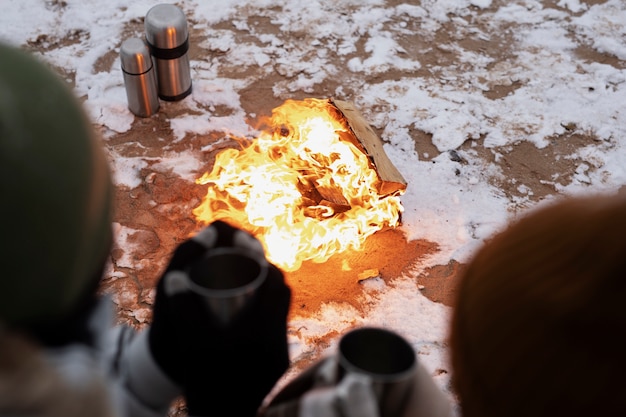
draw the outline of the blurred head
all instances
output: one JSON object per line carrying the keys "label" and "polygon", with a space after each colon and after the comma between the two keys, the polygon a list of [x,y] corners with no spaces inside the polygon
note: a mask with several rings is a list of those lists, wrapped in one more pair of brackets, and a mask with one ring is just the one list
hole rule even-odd
{"label": "blurred head", "polygon": [[531,213],[488,242],[475,256],[461,279],[452,321],[450,338],[454,385],[465,417],[555,416],[626,415],[626,340],[626,199],[622,196],[598,196],[564,200]]}
{"label": "blurred head", "polygon": [[84,112],[66,83],[44,64],[25,52],[0,44],[0,197],[0,219],[2,226],[0,238],[0,321],[13,326],[36,325],[61,319],[72,312],[87,293],[94,292],[111,245],[111,182],[104,153]]}

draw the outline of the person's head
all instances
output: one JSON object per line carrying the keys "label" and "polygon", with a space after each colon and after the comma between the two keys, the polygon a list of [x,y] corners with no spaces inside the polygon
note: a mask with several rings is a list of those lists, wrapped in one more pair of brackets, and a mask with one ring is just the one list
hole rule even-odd
{"label": "person's head", "polygon": [[33,56],[17,48],[0,44],[0,199],[0,223],[0,322],[11,327],[38,328],[57,322],[74,313],[84,299],[95,293],[111,244],[111,201],[112,185],[104,152],[81,105],[68,86],[53,70]]}
{"label": "person's head", "polygon": [[567,199],[532,212],[486,243],[470,262],[460,281],[451,324],[450,345],[454,388],[458,395],[464,417],[484,417],[626,415],[626,339],[626,198],[622,196],[592,196]]}

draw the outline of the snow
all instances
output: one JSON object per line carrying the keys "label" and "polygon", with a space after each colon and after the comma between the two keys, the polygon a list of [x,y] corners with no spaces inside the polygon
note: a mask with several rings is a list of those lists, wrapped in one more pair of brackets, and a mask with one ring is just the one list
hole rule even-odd
{"label": "snow", "polygon": [[[348,84],[336,88],[334,95],[340,99],[345,88],[358,92],[351,98],[375,127],[381,129],[387,153],[409,183],[402,201],[405,208],[402,225],[409,239],[424,239],[436,243],[440,250],[423,261],[421,268],[448,263],[451,258],[464,263],[481,244],[513,217],[538,205],[529,197],[510,198],[484,179],[500,170],[496,165],[485,166],[472,151],[462,153],[468,164],[459,176],[447,151],[457,150],[469,140],[484,139],[483,146],[489,150],[527,140],[540,149],[550,145],[549,137],[562,134],[570,124],[579,132],[597,139],[568,157],[582,161],[568,184],[556,186],[560,194],[614,191],[626,182],[626,70],[610,64],[584,59],[574,52],[581,46],[622,60],[626,59],[626,4],[621,0],[594,1],[562,0],[557,3],[528,0],[501,2],[486,0],[423,0],[419,5],[378,0],[352,0],[329,2],[318,0],[180,0],[179,4],[195,27],[207,33],[199,47],[224,54],[230,65],[255,66],[290,77],[272,86],[273,96],[285,98],[296,92],[306,92],[343,70],[351,73]],[[147,0],[4,0],[0,23],[0,40],[22,46],[43,34],[51,44],[43,58],[74,75],[74,87],[94,120],[110,137],[130,130],[135,117],[128,111],[121,70],[117,61],[104,71],[94,72],[96,61],[111,51],[118,52],[126,22],[141,19],[156,2]],[[373,279],[377,294],[371,314],[364,318],[345,306],[325,305],[317,316],[289,324],[308,333],[306,338],[291,337],[293,359],[308,351],[304,340],[361,322],[394,329],[407,337],[429,369],[447,369],[445,343],[449,308],[426,299],[416,290],[413,281],[400,277],[390,285]],[[194,92],[182,102],[187,111],[168,120],[177,141],[189,134],[228,131],[250,136],[251,132],[239,93],[256,79],[218,76],[219,62],[210,59],[191,62]],[[148,162],[189,180],[193,179],[202,163],[192,154],[165,154],[159,159],[114,157],[115,183],[132,188],[142,183],[138,173]],[[515,42],[514,53],[498,61],[488,52],[465,49],[460,42],[437,43],[432,34],[446,24],[453,39],[462,39],[470,34],[486,41]],[[404,34],[417,31],[424,35],[420,52],[438,51],[456,56],[453,63],[431,63],[429,69],[439,77],[406,76],[425,67],[419,54],[409,53],[400,41]],[[410,130],[428,133],[440,154],[434,158],[416,152]],[[277,35],[260,33],[246,20],[246,16],[266,16],[281,32]],[[491,100],[483,93],[495,85],[515,86],[507,95]],[[212,27],[225,20],[257,41],[238,39],[235,31]],[[396,79],[377,81],[374,75],[394,70],[403,70]],[[215,106],[226,105],[232,110],[228,116],[213,116]],[[361,38],[365,39],[364,56],[350,58]],[[450,373],[441,373],[435,380],[447,391]],[[328,50],[348,59],[341,65],[331,60]],[[73,41],[61,46],[52,43],[69,35]],[[530,191],[524,183],[517,188],[521,195]]]}

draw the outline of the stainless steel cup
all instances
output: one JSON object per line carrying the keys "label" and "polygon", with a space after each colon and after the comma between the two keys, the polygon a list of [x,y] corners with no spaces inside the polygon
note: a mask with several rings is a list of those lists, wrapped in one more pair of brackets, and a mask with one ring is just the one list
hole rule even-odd
{"label": "stainless steel cup", "polygon": [[356,373],[364,375],[370,378],[378,400],[380,415],[383,417],[399,415],[412,391],[417,369],[417,360],[415,352],[409,343],[399,335],[386,329],[371,327],[363,327],[348,332],[339,340],[338,357],[338,376],[340,380],[348,373]]}
{"label": "stainless steel cup", "polygon": [[225,247],[212,250],[200,261],[191,266],[189,273],[189,288],[194,292],[202,296],[208,308],[218,319],[224,325],[228,324],[254,295],[256,291],[264,282],[268,273],[268,263],[264,257],[256,252],[244,248],[232,247]]}
{"label": "stainless steel cup", "polygon": [[192,85],[188,53],[189,45],[188,29],[185,15],[180,8],[172,4],[159,4],[151,8],[146,15],[144,23],[145,27],[146,39],[155,62],[158,82],[158,90],[160,98],[167,101],[178,101],[190,94],[192,90]]}
{"label": "stainless steel cup", "polygon": [[159,108],[159,101],[157,91],[157,82],[152,60],[148,47],[144,41],[138,38],[128,38],[122,44],[120,50],[120,58],[127,98],[129,110],[139,117],[147,117],[157,112]]}

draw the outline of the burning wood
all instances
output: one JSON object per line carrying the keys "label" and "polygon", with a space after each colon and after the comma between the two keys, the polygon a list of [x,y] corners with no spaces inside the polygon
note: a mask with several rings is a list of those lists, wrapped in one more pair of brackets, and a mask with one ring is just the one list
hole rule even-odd
{"label": "burning wood", "polygon": [[[350,142],[368,156],[381,181],[378,190],[381,196],[391,195],[399,192],[403,193],[407,185],[402,175],[391,162],[384,151],[381,140],[352,103],[338,100],[329,100],[329,104],[335,107],[339,113],[337,117],[344,120],[350,129],[340,133],[340,139]],[[350,205],[343,195],[342,190],[332,183],[330,186],[324,185],[314,186],[324,199],[321,203],[334,205],[339,210],[349,209]]]}
{"label": "burning wood", "polygon": [[[380,139],[353,104],[349,102],[337,100],[331,100],[331,103],[342,113],[351,129],[353,134],[364,153],[369,156],[381,180],[379,192],[382,196],[390,195],[398,193],[403,193],[406,189],[407,184],[401,173],[397,169],[389,159],[382,146],[382,142]],[[353,136],[348,136],[349,141]]]}
{"label": "burning wood", "polygon": [[406,190],[406,182],[384,153],[382,143],[353,105],[342,101],[308,99],[301,101],[289,100],[273,110],[272,115],[266,122],[269,128],[252,141],[241,140],[241,149],[225,149],[217,155],[212,171],[203,175],[197,182],[208,185],[206,198],[193,212],[200,221],[208,223],[220,219],[249,231],[263,243],[269,260],[288,272],[298,269],[303,261],[324,262],[332,255],[350,249],[359,249],[367,237],[385,227],[397,227],[402,209],[399,196]]}

